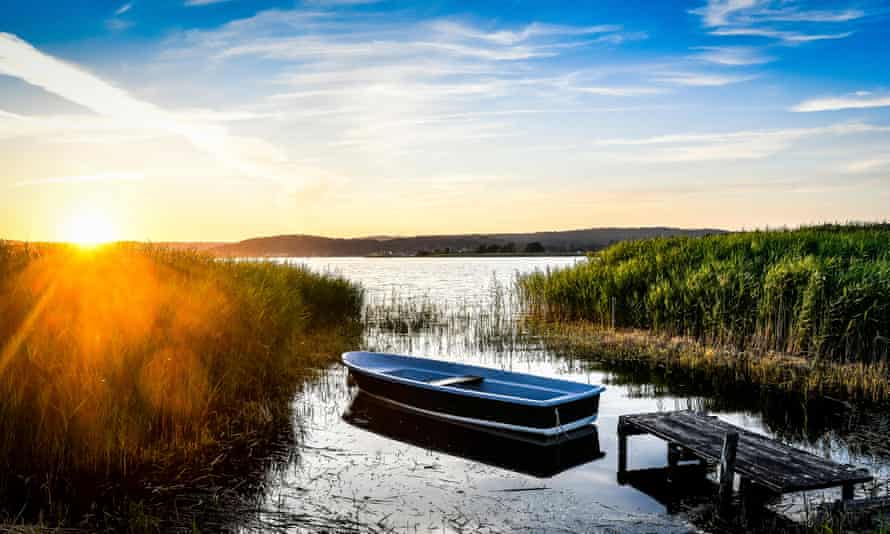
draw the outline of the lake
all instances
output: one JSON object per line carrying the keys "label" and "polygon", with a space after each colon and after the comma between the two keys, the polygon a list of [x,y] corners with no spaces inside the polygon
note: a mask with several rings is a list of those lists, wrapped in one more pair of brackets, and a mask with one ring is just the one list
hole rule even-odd
{"label": "lake", "polygon": [[[874,431],[886,432],[887,421],[880,413],[857,410],[835,400],[792,399],[769,391],[750,391],[704,378],[672,377],[656,368],[607,368],[591,360],[590,355],[562,353],[526,332],[513,320],[519,312],[509,290],[518,273],[569,265],[584,258],[560,257],[469,258],[319,258],[272,260],[306,265],[315,270],[336,272],[366,287],[368,307],[379,310],[390,306],[413,312],[430,307],[427,319],[405,329],[370,320],[360,348],[425,356],[604,385],[596,431],[571,451],[545,451],[487,439],[482,435],[396,411],[359,396],[339,364],[331,367],[294,397],[296,446],[282,467],[269,474],[260,517],[243,529],[338,530],[401,532],[652,532],[685,532],[698,529],[682,513],[697,496],[684,496],[654,475],[647,480],[618,484],[616,423],[621,414],[683,409],[704,409],[738,425],[831,458],[867,467],[882,480],[888,479],[888,451],[874,439]],[[630,437],[628,469],[659,468],[666,466],[666,444],[654,437]],[[814,501],[839,498],[839,490],[792,495],[770,507],[799,520]]]}

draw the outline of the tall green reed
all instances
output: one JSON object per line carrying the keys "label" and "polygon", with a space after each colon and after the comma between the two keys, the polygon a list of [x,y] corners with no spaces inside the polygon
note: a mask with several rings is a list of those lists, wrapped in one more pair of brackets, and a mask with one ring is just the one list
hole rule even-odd
{"label": "tall green reed", "polygon": [[745,232],[696,238],[663,238],[619,243],[591,256],[584,262],[570,268],[533,273],[519,282],[523,302],[535,316],[559,320],[587,320],[604,326],[629,327],[692,337],[700,341],[740,349],[772,350],[839,361],[874,361],[886,358],[890,321],[890,225],[829,225],[790,230]]}

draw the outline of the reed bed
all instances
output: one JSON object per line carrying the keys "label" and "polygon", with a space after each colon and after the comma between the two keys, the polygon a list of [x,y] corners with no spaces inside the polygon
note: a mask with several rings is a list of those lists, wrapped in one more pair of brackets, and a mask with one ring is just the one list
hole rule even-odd
{"label": "reed bed", "polygon": [[890,370],[885,363],[841,362],[824,361],[775,352],[736,351],[730,348],[709,346],[690,338],[630,329],[613,330],[585,321],[572,322],[540,323],[530,325],[531,330],[539,333],[551,351],[571,357],[594,360],[610,365],[634,364],[657,369],[668,375],[682,375],[734,387],[742,385],[766,388],[789,394],[799,394],[871,402],[890,400]]}
{"label": "reed bed", "polygon": [[546,320],[564,321],[583,320],[606,327],[629,328],[687,337],[710,346],[797,355],[822,361],[886,365],[890,339],[890,224],[868,225],[828,225],[791,230],[746,232],[697,238],[660,238],[619,243],[589,257],[587,261],[566,269],[534,273],[519,280],[520,297],[533,315]]}
{"label": "reed bed", "polygon": [[200,254],[133,244],[109,245],[89,250],[66,245],[25,245],[0,242],[0,425],[0,496],[8,503],[22,502],[23,510],[52,516],[61,522],[79,514],[62,495],[87,499],[91,514],[96,514],[94,499],[127,486],[156,489],[173,480],[179,489],[200,486],[199,481],[182,478],[188,471],[207,479],[207,470],[194,468],[260,453],[268,437],[289,421],[290,400],[301,381],[334,359],[358,330],[363,291],[342,278],[314,274],[306,269],[263,263],[219,261]]}

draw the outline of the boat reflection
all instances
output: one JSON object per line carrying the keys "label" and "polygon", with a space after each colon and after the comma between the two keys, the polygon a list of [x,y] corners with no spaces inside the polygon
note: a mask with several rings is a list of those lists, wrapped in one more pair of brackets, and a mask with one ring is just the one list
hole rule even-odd
{"label": "boat reflection", "polygon": [[548,441],[537,440],[526,436],[461,425],[408,412],[359,391],[343,416],[344,421],[354,426],[397,441],[525,474],[540,478],[549,478],[569,469],[604,457],[605,453],[600,450],[597,426],[591,425]]}

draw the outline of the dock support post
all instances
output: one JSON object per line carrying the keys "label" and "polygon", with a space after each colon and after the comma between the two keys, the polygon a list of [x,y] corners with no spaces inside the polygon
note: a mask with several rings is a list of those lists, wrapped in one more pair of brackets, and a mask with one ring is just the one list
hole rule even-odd
{"label": "dock support post", "polygon": [[854,496],[854,484],[850,483],[847,483],[842,486],[842,500],[845,501],[853,500]]}
{"label": "dock support post", "polygon": [[619,423],[618,434],[619,447],[618,464],[618,471],[619,483],[622,483],[623,477],[627,470],[627,442],[628,434],[624,428]]}
{"label": "dock support post", "polygon": [[738,432],[729,432],[725,434],[721,458],[719,474],[719,498],[721,506],[725,509],[730,502],[733,491],[733,486],[736,455],[739,437]]}
{"label": "dock support post", "polygon": [[675,478],[678,465],[682,455],[682,448],[677,444],[668,442],[667,447],[668,473],[668,479],[672,480]]}
{"label": "dock support post", "polygon": [[672,443],[668,443],[668,464],[670,468],[676,468],[681,458],[682,450],[678,444]]}

